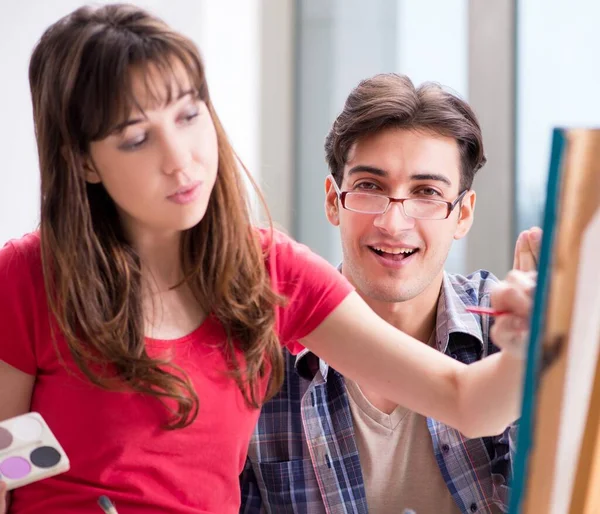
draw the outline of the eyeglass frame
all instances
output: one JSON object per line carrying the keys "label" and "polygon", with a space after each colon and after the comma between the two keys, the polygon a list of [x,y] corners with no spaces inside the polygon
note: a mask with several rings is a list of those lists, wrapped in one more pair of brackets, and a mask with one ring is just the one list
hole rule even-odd
{"label": "eyeglass frame", "polygon": [[[396,198],[386,195],[378,193],[373,193],[350,191],[341,191],[333,175],[329,173],[329,178],[333,185],[337,196],[340,200],[342,207],[347,210],[361,214],[381,215],[386,213],[392,203],[400,203],[405,216],[412,219],[429,220],[444,220],[448,218],[457,205],[464,197],[469,190],[468,188],[462,191],[453,202],[448,202],[443,200],[431,199],[417,199],[444,204],[447,206],[447,215],[443,218],[418,218],[407,215],[404,204],[405,200],[417,200],[414,198]],[[346,207],[346,196],[349,194],[359,194],[383,197],[387,198],[388,202],[386,208],[381,212],[371,212],[359,211],[352,209]]]}

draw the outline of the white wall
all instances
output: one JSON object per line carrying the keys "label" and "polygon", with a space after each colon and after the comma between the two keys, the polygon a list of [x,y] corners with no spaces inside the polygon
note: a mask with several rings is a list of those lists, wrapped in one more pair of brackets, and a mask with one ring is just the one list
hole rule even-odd
{"label": "white wall", "polygon": [[398,31],[397,35],[398,55],[398,71],[406,74],[417,84],[427,81],[434,81],[450,87],[465,99],[468,95],[468,0],[421,0],[417,2],[410,0],[398,0]]}
{"label": "white wall", "polygon": [[[205,58],[207,78],[211,96],[217,112],[239,157],[256,180],[260,180],[260,71],[261,67],[260,30],[260,0],[187,0],[186,4],[202,3],[202,11],[197,22],[197,42]],[[181,10],[180,16],[186,16],[185,10]],[[173,20],[172,25],[177,26]]]}
{"label": "white wall", "polygon": [[[259,169],[260,152],[258,123],[260,88],[259,9],[261,0],[137,0],[136,4],[151,10],[174,27],[192,38],[199,46],[205,58],[210,89],[218,113],[239,155],[255,176]],[[36,228],[39,221],[39,175],[27,74],[29,57],[36,42],[46,28],[61,17],[86,2],[71,0],[28,0],[20,2],[2,3],[0,19],[0,62],[2,77],[0,81],[0,154],[2,158],[0,169],[0,245],[10,238],[18,237]],[[95,4],[110,3],[102,0]]]}
{"label": "white wall", "polygon": [[518,4],[518,33],[517,146],[518,228],[541,222],[545,201],[552,127],[557,126],[589,126],[600,127],[600,38],[598,34],[600,22],[600,2],[593,0],[520,0]]}

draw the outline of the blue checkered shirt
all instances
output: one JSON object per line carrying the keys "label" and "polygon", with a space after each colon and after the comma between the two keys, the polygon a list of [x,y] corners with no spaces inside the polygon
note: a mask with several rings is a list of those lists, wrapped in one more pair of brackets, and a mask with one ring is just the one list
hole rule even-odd
{"label": "blue checkered shirt", "polygon": [[[297,356],[287,355],[285,380],[281,391],[263,407],[259,422],[250,442],[248,459],[241,480],[242,499],[240,513],[305,514],[368,514],[366,495],[347,392],[343,376],[307,350]],[[454,429],[428,417],[427,422],[440,471],[457,506],[464,513],[494,513],[507,511],[508,486],[516,425],[509,427],[501,436],[473,439],[467,439]],[[471,363],[497,351],[489,338],[489,317],[467,313],[464,306],[489,305],[490,286],[497,280],[489,272],[480,271],[467,277],[445,274],[438,304],[436,324],[436,342],[438,350],[464,363]]]}

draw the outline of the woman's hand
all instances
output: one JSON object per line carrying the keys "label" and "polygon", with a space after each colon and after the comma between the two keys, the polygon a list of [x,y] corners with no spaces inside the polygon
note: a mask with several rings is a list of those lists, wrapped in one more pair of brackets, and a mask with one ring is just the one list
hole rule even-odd
{"label": "woman's hand", "polygon": [[494,309],[507,312],[497,317],[491,331],[492,342],[510,355],[519,359],[525,359],[527,348],[531,312],[533,304],[533,294],[537,281],[537,272],[533,271],[526,272],[515,270],[511,270],[504,281],[500,282],[491,295],[491,303]]}
{"label": "woman's hand", "polygon": [[520,233],[515,246],[513,265],[513,269],[527,272],[530,271],[537,271],[539,261],[542,236],[542,230],[538,227],[531,228]]}
{"label": "woman's hand", "polygon": [[7,490],[6,485],[4,482],[0,481],[0,514],[5,514],[8,512],[9,502],[9,498]]}

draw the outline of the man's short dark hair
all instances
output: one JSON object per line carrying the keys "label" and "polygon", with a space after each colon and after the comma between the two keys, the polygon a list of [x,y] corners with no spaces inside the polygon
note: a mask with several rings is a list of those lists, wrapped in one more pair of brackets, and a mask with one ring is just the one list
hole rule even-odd
{"label": "man's short dark hair", "polygon": [[342,183],[344,166],[347,160],[348,153],[354,143],[362,137],[389,128],[404,128],[410,130],[419,130],[455,139],[459,148],[461,163],[461,190],[471,188],[475,173],[486,163],[480,125],[473,110],[464,100],[435,83],[425,83],[417,88],[407,76],[389,73],[377,75],[362,81],[352,91],[345,102],[344,109],[335,121],[325,140],[325,150],[328,166],[338,185]]}

